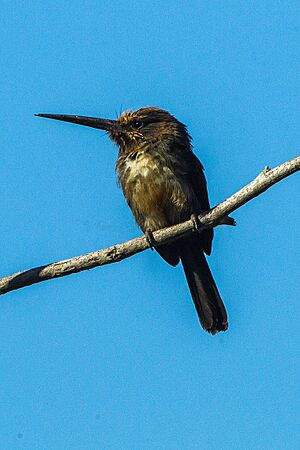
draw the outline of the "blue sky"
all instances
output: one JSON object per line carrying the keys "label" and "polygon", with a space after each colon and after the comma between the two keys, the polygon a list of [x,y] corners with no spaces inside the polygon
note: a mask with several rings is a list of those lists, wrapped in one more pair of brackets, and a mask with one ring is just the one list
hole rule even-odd
{"label": "blue sky", "polygon": [[[238,228],[217,228],[210,264],[228,311],[230,324],[228,332],[212,337],[200,328],[181,268],[171,268],[151,250],[120,263],[30,287],[1,296],[0,311],[0,415],[0,439],[2,449],[77,449],[255,449],[297,449],[299,444],[299,248],[299,175],[291,176],[235,213]],[[1,275],[85,253],[140,235],[115,179],[114,166],[117,150],[101,131],[39,119],[33,113],[44,112],[78,114],[114,118],[121,109],[155,106],[164,107],[189,126],[196,153],[205,166],[212,206],[221,201],[255,177],[267,165],[274,166],[300,153],[300,57],[300,3],[296,1],[143,1],[78,1],[68,2],[3,2],[1,8],[1,133]]]}

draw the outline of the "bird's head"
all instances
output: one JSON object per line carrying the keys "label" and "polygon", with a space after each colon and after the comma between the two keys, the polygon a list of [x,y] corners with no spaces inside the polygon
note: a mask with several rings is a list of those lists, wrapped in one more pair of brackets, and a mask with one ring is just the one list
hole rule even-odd
{"label": "bird's head", "polygon": [[107,131],[110,137],[119,147],[121,151],[126,151],[126,149],[131,149],[136,146],[142,147],[145,145],[153,144],[159,141],[163,141],[168,144],[175,143],[190,147],[190,137],[187,132],[186,127],[172,115],[165,110],[155,107],[147,107],[132,111],[128,111],[124,112],[115,120],[73,115],[53,114],[37,114],[37,116],[69,122],[96,128]]}

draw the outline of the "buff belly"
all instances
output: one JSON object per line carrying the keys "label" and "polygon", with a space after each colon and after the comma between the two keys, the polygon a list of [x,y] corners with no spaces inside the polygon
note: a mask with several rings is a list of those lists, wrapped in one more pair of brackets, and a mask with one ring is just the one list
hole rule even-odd
{"label": "buff belly", "polygon": [[181,178],[176,177],[172,168],[163,163],[158,159],[147,156],[140,156],[139,158],[126,162],[123,179],[120,179],[124,194],[138,224],[143,231],[150,230],[152,231],[172,225],[181,221],[188,215],[187,211],[191,194],[188,188]]}

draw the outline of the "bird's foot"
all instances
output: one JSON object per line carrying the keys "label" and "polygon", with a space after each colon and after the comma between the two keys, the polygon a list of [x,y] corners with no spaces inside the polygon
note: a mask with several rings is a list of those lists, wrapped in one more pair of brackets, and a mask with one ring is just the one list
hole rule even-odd
{"label": "bird's foot", "polygon": [[191,216],[190,220],[191,220],[193,224],[194,230],[195,231],[199,233],[201,233],[203,231],[203,227],[199,219],[198,215],[197,215],[193,213]]}
{"label": "bird's foot", "polygon": [[147,229],[144,234],[145,234],[146,239],[149,246],[151,250],[153,250],[156,242],[152,232],[150,229]]}
{"label": "bird's foot", "polygon": [[194,230],[195,231],[198,233],[201,233],[203,230],[203,226],[198,217],[197,214],[192,214],[191,217],[191,221],[193,222]]}

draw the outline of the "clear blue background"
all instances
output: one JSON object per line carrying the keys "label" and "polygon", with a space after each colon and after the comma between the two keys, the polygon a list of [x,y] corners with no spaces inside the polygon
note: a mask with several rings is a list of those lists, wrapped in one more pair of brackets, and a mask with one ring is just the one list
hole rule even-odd
{"label": "clear blue background", "polygon": [[[97,449],[299,449],[299,321],[299,220],[299,175],[291,176],[235,213],[238,228],[218,228],[210,264],[229,312],[230,330],[213,337],[201,331],[180,266],[174,270],[150,250],[121,263],[29,287],[0,297],[0,446],[4,449]],[[1,275],[81,254],[132,238],[140,234],[115,180],[114,167],[117,150],[101,131],[35,118],[33,114],[39,112],[78,114],[114,118],[120,110],[150,105],[164,107],[189,126],[196,152],[205,166],[213,206],[254,178],[268,164],[272,167],[299,154],[300,144],[300,5],[299,1],[204,1],[31,1],[1,2],[0,140],[1,216]]]}

